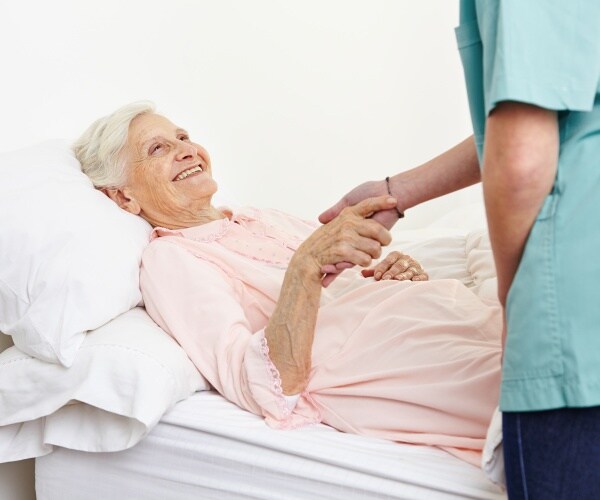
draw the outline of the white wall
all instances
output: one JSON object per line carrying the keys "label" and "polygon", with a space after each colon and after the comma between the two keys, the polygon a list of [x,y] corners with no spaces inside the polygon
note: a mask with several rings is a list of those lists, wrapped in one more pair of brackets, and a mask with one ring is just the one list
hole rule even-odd
{"label": "white wall", "polygon": [[[435,0],[420,2],[401,0],[107,0],[95,3],[78,0],[31,1],[5,2],[0,17],[0,44],[3,54],[0,100],[0,151],[55,137],[75,138],[93,119],[135,99],[151,99],[174,121],[184,127],[211,152],[216,177],[232,198],[244,204],[274,206],[311,219],[350,188],[364,180],[380,178],[418,164],[467,136],[470,128],[462,72],[452,30],[458,19],[458,2]],[[479,199],[479,189],[473,190],[413,211],[403,223],[408,227],[423,223],[456,204]]]}

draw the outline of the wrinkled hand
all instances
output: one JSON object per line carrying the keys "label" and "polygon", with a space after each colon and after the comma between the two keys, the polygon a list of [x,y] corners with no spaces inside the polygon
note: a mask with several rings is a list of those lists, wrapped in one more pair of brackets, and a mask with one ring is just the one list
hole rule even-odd
{"label": "wrinkled hand", "polygon": [[393,251],[388,256],[373,267],[361,271],[364,277],[374,277],[375,280],[401,280],[424,281],[428,280],[428,275],[423,269],[419,262],[407,255],[397,251]]}
{"label": "wrinkled hand", "polygon": [[[328,224],[337,217],[345,208],[353,206],[368,198],[380,196],[387,194],[387,189],[386,180],[380,181],[369,181],[362,184],[353,189],[334,205],[319,215],[319,221],[324,224]],[[326,265],[322,267],[322,271],[325,275],[322,286],[326,287],[334,281],[337,276],[344,270],[353,267],[351,263],[344,261]],[[396,223],[399,217],[395,206],[388,209],[384,209],[377,211],[372,214],[371,218],[384,226],[388,231]]]}
{"label": "wrinkled hand", "polygon": [[[344,208],[355,205],[365,199],[384,195],[388,194],[386,180],[380,181],[368,181],[358,186],[349,192],[340,200],[334,205],[323,212],[319,217],[319,221],[324,224],[329,223],[339,215]],[[388,231],[396,223],[399,217],[395,207],[391,207],[391,209],[384,209],[377,211],[373,214],[372,218],[384,226]]]}
{"label": "wrinkled hand", "polygon": [[[335,267],[336,263],[345,262],[348,266],[357,265],[364,267],[370,265],[371,261],[381,256],[381,247],[389,244],[392,237],[385,227],[370,217],[376,212],[393,208],[396,204],[396,200],[387,195],[364,200],[353,206],[342,209],[340,215],[327,224],[320,227],[306,240],[299,246],[289,266],[301,266],[311,276],[317,276],[321,279],[323,272],[323,268]],[[328,284],[324,280],[323,287]]]}

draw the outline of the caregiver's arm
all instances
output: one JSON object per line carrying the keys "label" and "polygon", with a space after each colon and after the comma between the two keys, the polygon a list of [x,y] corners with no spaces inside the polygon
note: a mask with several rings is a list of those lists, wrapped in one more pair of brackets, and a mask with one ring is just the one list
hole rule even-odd
{"label": "caregiver's arm", "polygon": [[499,104],[487,119],[485,149],[483,163],[482,181],[491,243],[498,277],[498,293],[501,304],[505,305],[506,297],[522,255],[527,238],[546,195],[550,192],[556,174],[559,145],[558,126],[556,112],[523,103],[505,102]]}
{"label": "caregiver's arm", "polygon": [[375,212],[393,207],[397,200],[386,196],[365,200],[353,207],[347,208],[330,224],[320,227],[306,240],[300,245],[289,264],[275,309],[265,330],[265,336],[269,349],[269,357],[279,372],[284,394],[297,394],[305,389],[311,367],[311,353],[322,286],[322,275],[321,268],[325,265],[343,261],[362,266],[368,266],[373,258],[378,258],[381,253],[381,246],[389,244],[391,236],[383,226],[368,217]]}
{"label": "caregiver's arm", "polygon": [[[447,194],[474,184],[481,180],[476,148],[473,135],[442,154],[423,164],[410,170],[402,172],[390,178],[390,192],[398,200],[397,209],[402,212],[425,201]],[[337,216],[343,208],[353,205],[368,197],[377,196],[387,193],[386,180],[365,182],[348,193],[338,202],[319,216],[320,222],[327,223]],[[376,213],[373,217],[389,229],[393,226],[398,219],[397,210],[389,210]]]}

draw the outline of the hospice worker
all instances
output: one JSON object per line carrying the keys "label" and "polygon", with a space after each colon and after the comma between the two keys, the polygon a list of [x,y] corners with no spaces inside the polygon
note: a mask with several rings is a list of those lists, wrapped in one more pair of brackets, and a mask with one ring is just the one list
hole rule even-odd
{"label": "hospice worker", "polygon": [[218,392],[240,407],[264,417],[269,425],[286,430],[320,421],[340,430],[402,442],[438,446],[477,466],[499,390],[501,309],[496,301],[486,302],[457,280],[429,280],[418,262],[396,251],[365,274],[390,274],[397,279],[366,278],[359,272],[347,272],[328,288],[323,289],[321,267],[343,260],[359,266],[368,266],[390,240],[388,230],[368,216],[373,212],[392,208],[397,202],[388,195],[366,200],[344,211],[335,221],[323,227],[275,210],[248,208],[233,211],[213,206],[212,198],[217,190],[208,153],[183,130],[145,104],[133,104],[95,122],[73,147],[82,167],[94,184],[125,210],[142,217],[154,226],[152,240],[143,255],[140,282],[145,305],[152,318],[178,341],[198,369]]}
{"label": "hospice worker", "polygon": [[326,223],[344,207],[389,192],[399,200],[396,208],[374,216],[390,228],[404,210],[422,202],[482,180],[491,242],[498,276],[498,297],[505,307],[507,331],[500,402],[503,413],[504,449],[509,497],[539,499],[600,498],[600,309],[598,303],[600,228],[600,2],[584,0],[462,0],[456,35],[465,73],[474,135],[440,156],[416,168],[382,181],[368,182],[354,189],[319,218]]}

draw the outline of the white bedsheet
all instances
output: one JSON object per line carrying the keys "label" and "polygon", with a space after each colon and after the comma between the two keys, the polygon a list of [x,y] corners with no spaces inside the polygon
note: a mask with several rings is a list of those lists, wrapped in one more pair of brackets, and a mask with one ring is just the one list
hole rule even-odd
{"label": "white bedsheet", "polygon": [[113,453],[88,453],[58,448],[52,454],[36,459],[36,485],[38,500],[95,499],[166,500],[249,498],[264,499],[342,499],[365,498],[444,499],[455,498],[498,499],[506,498],[498,488],[486,479],[482,471],[440,450],[424,446],[403,445],[382,440],[341,433],[323,425],[292,431],[277,431],[267,427],[261,418],[239,409],[213,392],[203,392],[177,404],[142,442],[129,450]]}

